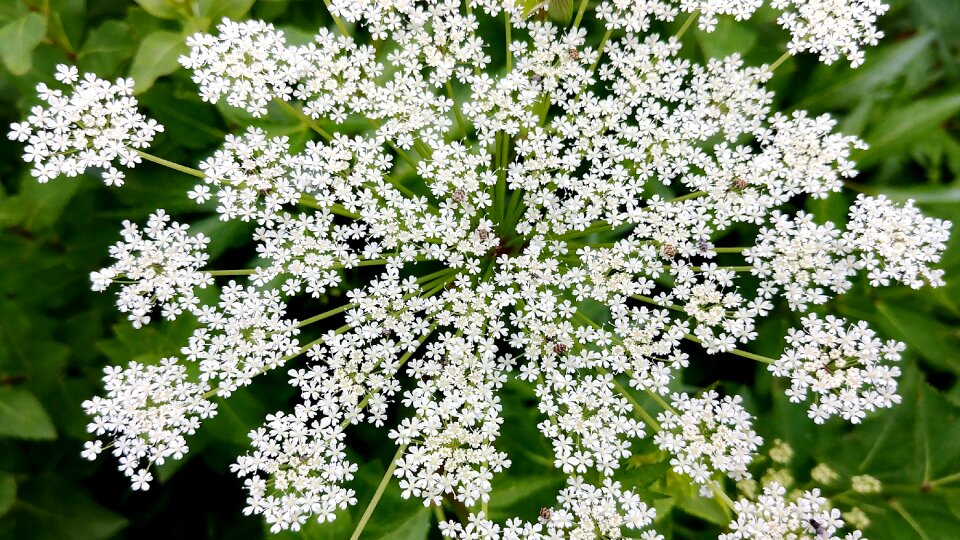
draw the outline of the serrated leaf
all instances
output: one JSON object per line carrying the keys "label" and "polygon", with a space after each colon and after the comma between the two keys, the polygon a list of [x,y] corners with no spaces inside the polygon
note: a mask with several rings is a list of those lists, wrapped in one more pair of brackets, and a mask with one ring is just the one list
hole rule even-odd
{"label": "serrated leaf", "polygon": [[0,387],[0,437],[9,437],[36,440],[52,440],[56,438],[56,431],[52,422],[43,407],[33,394],[26,389],[14,387]]}
{"label": "serrated leaf", "polygon": [[130,70],[130,76],[135,80],[134,93],[141,93],[149,89],[159,77],[170,74],[179,68],[179,57],[189,53],[183,34],[164,30],[159,30],[151,33],[142,41],[134,57]]}
{"label": "serrated leaf", "polygon": [[24,75],[29,71],[32,65],[32,52],[42,41],[46,33],[47,19],[37,12],[31,12],[8,23],[0,29],[0,56],[11,73],[18,75]]}

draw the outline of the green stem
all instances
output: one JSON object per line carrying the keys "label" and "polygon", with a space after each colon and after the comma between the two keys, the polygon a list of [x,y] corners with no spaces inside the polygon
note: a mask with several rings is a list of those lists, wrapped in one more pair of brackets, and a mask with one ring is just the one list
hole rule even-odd
{"label": "green stem", "polygon": [[658,302],[652,298],[646,296],[640,295],[633,295],[632,298],[647,303],[660,307],[680,312],[685,313],[685,309],[681,306],[672,304],[663,304]]}
{"label": "green stem", "polygon": [[697,191],[681,196],[669,200],[666,202],[679,202],[700,197],[708,194],[707,192],[701,191]]}
{"label": "green stem", "polygon": [[[768,364],[773,364],[777,361],[772,358],[737,349],[732,349],[724,351],[724,352]],[[684,335],[684,338],[699,344],[703,344],[701,340],[690,334]]]}
{"label": "green stem", "polygon": [[751,248],[745,247],[713,247],[713,251],[717,253],[741,253],[746,250]]}
{"label": "green stem", "polygon": [[453,108],[457,124],[464,137],[466,137],[468,133],[465,122],[455,95],[453,87],[449,80],[446,83],[447,94],[453,103]]}
{"label": "green stem", "polygon": [[199,170],[181,165],[139,150],[136,150],[137,154],[142,158],[152,162],[180,172],[200,178],[206,178],[206,174]]}
{"label": "green stem", "polygon": [[343,312],[356,306],[355,304],[347,304],[327,311],[302,321],[297,325],[297,328],[301,328],[308,325],[330,317]]}
{"label": "green stem", "polygon": [[330,3],[330,0],[323,0],[329,14],[343,36],[350,37],[350,32],[346,27],[344,23],[340,18],[333,14]]}
{"label": "green stem", "polygon": [[257,269],[239,269],[235,270],[205,270],[204,272],[212,276],[236,276],[251,275],[255,273]]}
{"label": "green stem", "polygon": [[955,473],[931,481],[928,483],[932,486],[937,486],[955,481],[960,479],[960,472]]}
{"label": "green stem", "polygon": [[305,113],[304,113],[302,109],[295,107],[286,101],[275,97],[273,100],[311,129],[328,141],[332,141],[334,137],[320,126],[315,120]]}
{"label": "green stem", "polygon": [[780,56],[774,63],[770,65],[770,71],[773,72],[784,63],[787,59],[791,57],[791,52],[787,51]]}
{"label": "green stem", "polygon": [[337,202],[329,206],[321,206],[316,200],[316,199],[308,195],[302,195],[297,203],[303,206],[320,210],[327,209],[332,213],[353,219],[359,219],[361,215],[351,212]]}
{"label": "green stem", "polygon": [[504,14],[506,41],[506,71],[509,73],[512,69],[512,50],[511,46],[512,42],[511,32],[512,28],[510,13],[504,10]]}
{"label": "green stem", "polygon": [[582,0],[580,4],[579,9],[573,22],[573,28],[578,28],[582,21],[584,15],[589,3],[589,0]]}
{"label": "green stem", "polygon": [[408,445],[405,444],[399,447],[391,463],[383,477],[374,494],[349,540],[357,540],[360,536],[390,481],[392,477],[398,461],[402,456]]}
{"label": "green stem", "polygon": [[679,31],[677,32],[676,37],[679,40],[691,26],[700,14],[698,10],[694,10],[688,17],[683,24]]}
{"label": "green stem", "polygon": [[435,519],[436,519],[438,524],[442,523],[446,519],[442,508],[442,504],[430,505],[433,510]]}

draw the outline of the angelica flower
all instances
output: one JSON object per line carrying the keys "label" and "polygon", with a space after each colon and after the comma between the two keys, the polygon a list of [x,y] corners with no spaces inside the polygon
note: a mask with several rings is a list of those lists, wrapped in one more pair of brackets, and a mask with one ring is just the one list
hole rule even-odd
{"label": "angelica flower", "polygon": [[904,345],[892,339],[883,343],[863,321],[848,326],[847,320],[829,315],[822,319],[815,313],[802,318],[803,328],[790,330],[787,339],[790,348],[769,368],[775,376],[790,377],[792,387],[786,392],[792,402],[805,401],[811,393],[814,397],[807,414],[817,423],[824,423],[827,418],[838,414],[854,423],[858,423],[870,412],[880,408],[889,408],[902,400],[897,393],[897,378],[901,373],[899,367],[886,364],[900,360]]}
{"label": "angelica flower", "polygon": [[26,121],[12,124],[8,137],[12,140],[29,143],[24,150],[23,160],[32,164],[31,173],[41,184],[60,176],[74,177],[83,174],[89,169],[100,169],[105,183],[109,186],[123,185],[125,175],[117,166],[131,168],[141,161],[137,151],[148,147],[156,134],[163,131],[163,126],[139,113],[137,99],[133,97],[133,79],[119,79],[112,84],[87,72],[80,81],[77,68],[58,64],[56,77],[67,89],[52,88],[43,83],[37,84],[37,92],[47,106],[33,106]]}

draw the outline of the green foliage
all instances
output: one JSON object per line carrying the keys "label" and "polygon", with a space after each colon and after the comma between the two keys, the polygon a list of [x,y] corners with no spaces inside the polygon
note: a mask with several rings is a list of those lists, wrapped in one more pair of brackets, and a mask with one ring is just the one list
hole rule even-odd
{"label": "green foliage", "polygon": [[[78,458],[87,430],[80,404],[98,392],[103,365],[154,361],[177,352],[192,328],[189,319],[135,330],[113,309],[111,296],[89,293],[88,273],[102,266],[124,218],[140,222],[156,207],[189,216],[195,230],[214,236],[212,256],[244,264],[253,256],[241,249],[248,226],[220,222],[208,207],[195,205],[183,195],[196,181],[146,164],[119,190],[108,190],[92,178],[62,179],[40,187],[23,171],[18,145],[3,140],[0,167],[0,540],[145,538],[150,537],[213,538],[348,539],[384,473],[393,450],[381,434],[360,431],[347,440],[359,470],[354,484],[359,504],[329,524],[308,523],[300,533],[269,534],[258,517],[243,517],[243,489],[227,469],[232,458],[247,449],[247,433],[268,414],[289,407],[292,393],[282,374],[259,381],[220,405],[221,414],[191,439],[189,459],[158,467],[159,484],[146,494],[132,493],[108,457],[92,465]],[[861,508],[872,521],[864,534],[871,539],[950,539],[960,530],[960,240],[955,235],[946,254],[947,288],[923,291],[869,290],[861,285],[830,307],[844,316],[869,320],[883,335],[908,343],[902,404],[852,427],[836,422],[814,427],[802,406],[787,403],[782,382],[744,359],[708,359],[742,378],[737,392],[745,395],[765,440],[784,439],[797,451],[790,469],[800,485],[810,485],[808,471],[819,462],[828,464],[842,477],[824,490],[842,509]],[[287,134],[294,146],[304,144],[310,133],[297,119],[276,111],[257,123],[242,111],[203,103],[176,58],[185,53],[184,36],[208,28],[221,18],[265,17],[302,41],[328,19],[322,3],[238,0],[63,0],[55,1],[9,0],[0,2],[0,100],[5,122],[20,120],[35,102],[31,92],[36,82],[51,82],[55,64],[66,61],[106,78],[133,76],[141,105],[167,128],[156,143],[157,154],[193,164],[209,155],[225,135],[255,123],[273,134]],[[931,215],[960,222],[960,65],[960,4],[953,0],[900,1],[882,23],[889,37],[868,53],[865,65],[856,70],[798,59],[783,65],[775,78],[780,108],[835,114],[844,131],[864,137],[872,147],[857,156],[862,172],[850,188],[903,201],[912,199]],[[515,515],[533,520],[542,506],[550,506],[564,478],[553,469],[551,447],[538,433],[535,398],[525,386],[508,383],[503,394],[506,436],[498,443],[514,462],[507,474],[496,477],[489,512],[496,520]],[[670,538],[714,538],[731,517],[723,504],[699,496],[688,483],[668,472],[668,458],[639,443],[628,465],[615,476],[659,509],[658,527]],[[755,22],[739,23],[723,17],[712,35],[692,28],[682,39],[697,61],[742,51],[750,63],[770,62],[780,55],[758,15]],[[362,538],[403,540],[435,538],[433,510],[403,497],[395,482],[388,487]],[[776,355],[792,316],[783,309],[762,323],[755,352]],[[809,204],[818,219],[844,220],[849,193]],[[850,477],[869,473],[884,482],[881,494],[857,494],[850,489]],[[570,19],[580,2],[549,1],[551,18]],[[442,513],[452,520],[463,510],[445,500]],[[525,2],[531,10],[543,2]]]}

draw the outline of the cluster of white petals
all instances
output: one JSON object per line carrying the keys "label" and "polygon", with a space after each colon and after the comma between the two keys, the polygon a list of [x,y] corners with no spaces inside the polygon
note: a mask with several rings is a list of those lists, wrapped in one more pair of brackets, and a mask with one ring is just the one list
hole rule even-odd
{"label": "cluster of white petals", "polygon": [[844,56],[853,67],[857,67],[864,62],[863,47],[876,45],[884,33],[876,28],[877,18],[885,13],[890,7],[881,0],[771,0],[771,7],[783,11],[777,22],[791,34],[791,40],[788,44],[789,53],[811,52],[819,55],[819,60],[829,65]]}
{"label": "cluster of white petals", "polygon": [[772,483],[764,487],[763,493],[754,501],[741,499],[735,503],[736,520],[730,523],[731,532],[719,535],[718,540],[758,540],[779,539],[812,540],[864,540],[859,530],[844,535],[840,530],[844,525],[840,511],[829,507],[826,499],[821,496],[818,489],[803,492],[794,500],[787,500],[786,489],[777,483]]}
{"label": "cluster of white petals", "polygon": [[209,258],[205,251],[210,239],[201,233],[194,236],[188,235],[189,225],[173,222],[165,211],[159,210],[150,216],[143,230],[129,221],[123,222],[122,240],[111,247],[110,254],[116,261],[113,265],[91,273],[92,290],[103,291],[116,282],[122,283],[116,299],[119,312],[129,313],[128,318],[136,329],[151,321],[151,313],[158,305],[164,318],[172,320],[184,312],[195,310],[200,303],[194,289],[207,287],[213,283],[212,275],[202,270]]}
{"label": "cluster of white petals", "polygon": [[[441,532],[445,538],[464,540],[541,540],[564,538],[580,540],[624,539],[622,528],[638,531],[650,525],[655,517],[655,511],[640,500],[638,496],[629,490],[624,490],[619,483],[608,478],[599,486],[588,483],[579,475],[568,478],[567,486],[557,495],[558,506],[554,508],[542,508],[538,522],[529,522],[518,519],[512,519],[501,525],[487,519],[483,512],[470,515],[468,523],[464,524],[449,521],[441,523]],[[647,540],[663,540],[662,536],[653,531],[647,530],[631,537]]]}
{"label": "cluster of white petals", "polygon": [[112,84],[88,73],[80,80],[77,67],[57,65],[56,79],[68,87],[67,91],[49,87],[44,82],[37,85],[38,97],[47,104],[32,107],[26,121],[12,124],[9,139],[27,143],[23,156],[24,161],[32,164],[31,173],[41,184],[60,176],[73,177],[83,174],[89,169],[100,169],[105,183],[110,186],[123,185],[125,173],[116,167],[131,168],[142,161],[137,149],[147,148],[156,135],[163,130],[163,126],[139,113],[137,100],[133,96],[133,79],[119,79]]}
{"label": "cluster of white petals", "polygon": [[883,363],[898,361],[905,345],[894,340],[881,341],[863,320],[851,326],[845,319],[829,315],[823,318],[811,313],[802,319],[803,328],[789,330],[787,340],[789,347],[770,368],[774,375],[791,378],[791,388],[786,392],[792,402],[803,402],[811,393],[814,398],[807,414],[818,424],[823,423],[830,417],[838,415],[853,423],[858,423],[870,412],[880,408],[889,408],[902,400],[896,392],[900,368]]}
{"label": "cluster of white petals", "polygon": [[[217,407],[206,395],[208,385],[191,381],[187,368],[175,358],[165,358],[155,365],[146,365],[133,361],[126,368],[106,367],[104,378],[105,396],[85,401],[81,406],[92,419],[87,431],[98,436],[111,436],[111,453],[118,457],[121,471],[130,478],[134,489],[146,490],[153,476],[149,469],[154,465],[161,465],[168,459],[180,459],[189,451],[185,437],[194,433],[199,428],[201,420],[215,416]],[[87,442],[83,456],[92,460],[104,449],[101,441]]]}
{"label": "cluster of white petals", "polygon": [[912,200],[901,206],[894,203],[884,196],[870,197],[860,194],[850,210],[850,220],[844,238],[852,250],[863,252],[859,262],[868,272],[868,278],[872,286],[888,285],[891,281],[900,282],[917,289],[926,285],[935,287],[944,285],[942,269],[935,269],[930,266],[939,262],[949,236],[951,222],[925,216],[914,206]]}
{"label": "cluster of white petals", "polygon": [[200,379],[205,384],[216,386],[216,394],[221,397],[227,397],[238,388],[249,384],[253,377],[283,364],[287,358],[297,353],[299,341],[295,338],[299,333],[296,320],[285,319],[286,306],[281,302],[277,291],[261,291],[253,287],[244,287],[232,281],[221,292],[220,300],[217,306],[203,306],[196,310],[196,315],[201,327],[194,331],[187,345],[180,350],[184,357],[199,364]]}
{"label": "cluster of white petals", "polygon": [[754,246],[744,251],[745,260],[752,265],[752,273],[761,279],[759,293],[768,299],[779,293],[787,300],[793,311],[804,311],[808,304],[822,304],[829,300],[829,293],[842,294],[851,287],[851,277],[857,274],[859,264],[841,238],[841,232],[831,222],[821,225],[814,222],[812,215],[801,212],[793,217],[775,211],[770,217],[771,227],[761,227]]}
{"label": "cluster of white petals", "polygon": [[[93,434],[112,436],[122,467],[141,489],[149,482],[149,465],[185,451],[184,437],[215,411],[209,398],[228,396],[264,372],[285,366],[299,400],[291,412],[278,411],[250,433],[251,449],[232,466],[248,490],[247,513],[263,515],[273,531],[301,528],[311,517],[324,523],[357,503],[345,437],[352,425],[370,423],[398,448],[389,470],[404,496],[430,505],[485,506],[495,495],[493,477],[512,465],[503,445],[504,389],[515,383],[529,389],[538,428],[554,455],[540,459],[567,477],[567,484],[537,521],[493,522],[486,511],[441,526],[444,536],[461,539],[619,538],[629,529],[649,540],[655,510],[616,480],[639,441],[652,428],[658,448],[672,454],[671,466],[707,494],[724,478],[749,480],[748,467],[762,442],[740,396],[674,394],[655,423],[631,393],[651,393],[654,403],[675,390],[684,370],[707,355],[731,353],[766,360],[736,347],[752,343],[779,295],[797,312],[845,291],[863,268],[872,284],[940,285],[943,273],[933,268],[945,246],[949,225],[882,198],[858,198],[846,231],[785,206],[838,191],[856,172],[851,156],[864,142],[839,133],[831,116],[774,112],[770,64],[753,66],[737,53],[699,63],[680,51],[681,39],[651,31],[662,23],[712,30],[720,17],[747,19],[760,7],[760,0],[603,0],[591,10],[591,22],[564,28],[528,12],[522,1],[460,0],[330,0],[338,31],[321,28],[309,43],[291,45],[284,34],[266,22],[222,22],[214,34],[193,35],[181,64],[190,69],[204,99],[243,109],[256,117],[275,111],[297,119],[314,137],[300,145],[252,126],[231,136],[200,167],[204,180],[188,194],[200,203],[213,199],[221,219],[250,223],[257,268],[206,272],[205,240],[157,213],[143,234],[129,223],[114,253],[119,263],[93,275],[97,290],[123,278],[119,304],[141,325],[157,304],[168,318],[189,310],[200,324],[182,351],[192,370],[170,358],[159,365],[108,371],[107,396],[87,402]],[[809,315],[773,371],[792,380],[791,400],[816,396],[810,415],[818,422],[837,414],[857,423],[867,412],[896,403],[896,370],[879,361],[897,359],[900,344],[883,345],[865,325]],[[877,40],[873,17],[884,10],[872,2],[780,0],[784,24],[795,36],[790,52],[814,51],[830,62],[840,53],[857,62],[861,46]],[[771,486],[758,503],[741,501],[730,538],[824,537],[841,525],[815,492],[788,503],[781,488]],[[500,16],[513,32],[504,64],[493,65],[485,23]],[[203,304],[192,292],[217,276],[250,274],[249,284],[225,283],[218,303]],[[345,284],[353,285],[340,303],[312,311]],[[300,322],[286,317],[288,302],[305,313]],[[746,247],[723,246],[732,232]],[[96,455],[104,445],[93,441],[86,455]],[[585,28],[609,29],[602,39]],[[29,133],[33,120],[13,131]]]}
{"label": "cluster of white petals", "polygon": [[293,180],[292,172],[294,159],[289,153],[289,146],[287,137],[268,138],[261,128],[249,127],[242,136],[227,134],[222,149],[217,150],[214,155],[200,163],[199,168],[205,175],[204,184],[198,185],[188,195],[199,204],[211,199],[210,184],[216,189],[217,210],[223,220],[236,219],[266,223],[278,215],[284,205],[289,205],[297,201],[301,194]]}
{"label": "cluster of white petals", "polygon": [[698,397],[691,397],[684,393],[671,395],[671,409],[657,415],[662,430],[654,435],[654,442],[663,450],[672,454],[671,465],[679,473],[688,475],[695,483],[704,486],[703,492],[710,494],[709,485],[714,471],[724,474],[734,480],[742,480],[752,477],[747,469],[763,441],[752,429],[752,416],[743,408],[741,396],[725,396],[721,399],[717,393],[711,390]]}
{"label": "cluster of white petals", "polygon": [[190,55],[180,57],[179,61],[184,67],[193,71],[193,79],[200,88],[200,97],[205,101],[214,103],[223,98],[232,106],[245,109],[256,118],[266,114],[268,104],[275,98],[286,99],[293,93],[292,84],[307,65],[296,49],[287,47],[283,32],[275,29],[272,24],[259,21],[234,22],[225,18],[218,26],[218,36],[198,32],[185,41],[190,48]]}

